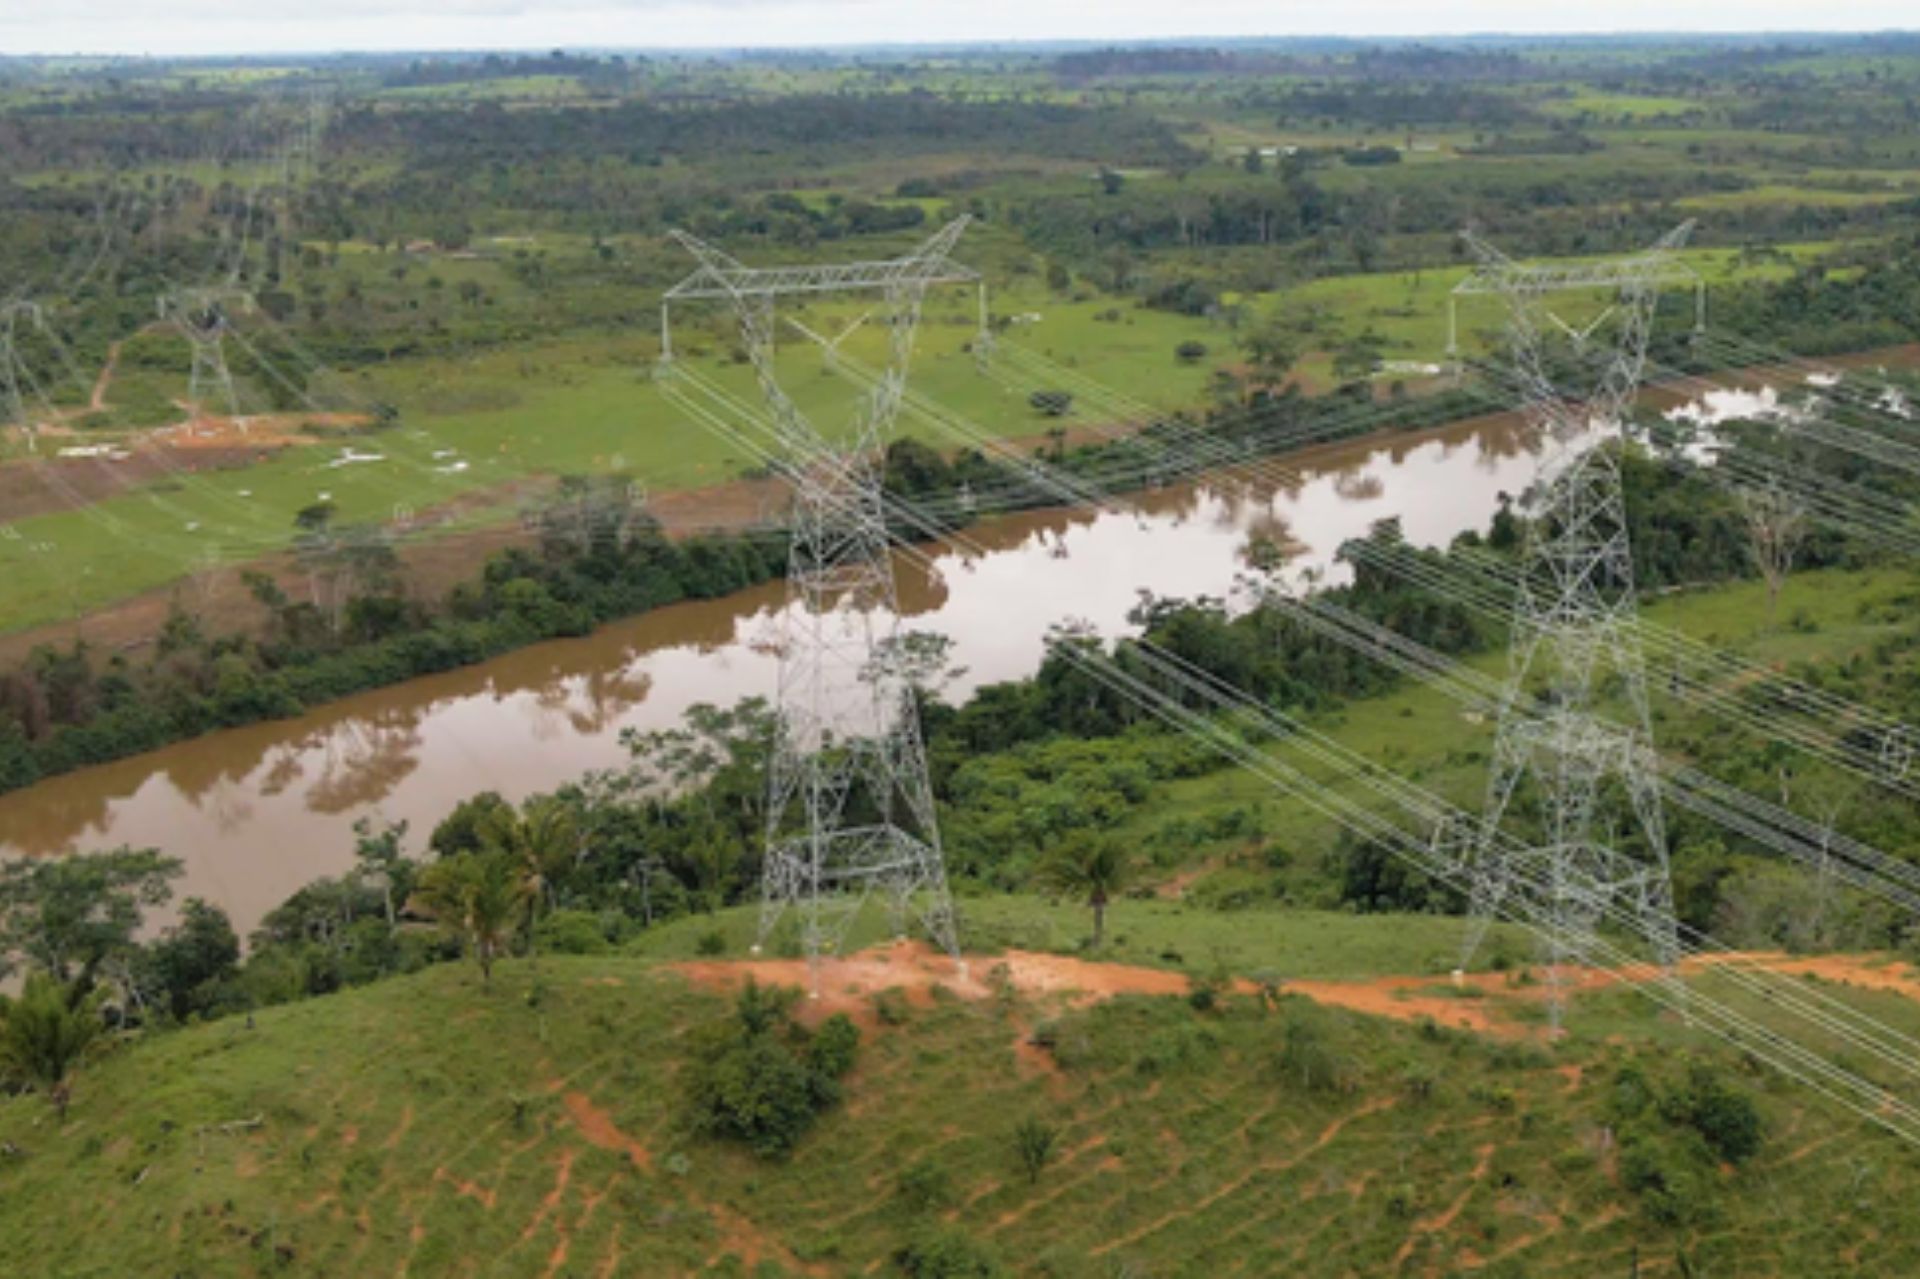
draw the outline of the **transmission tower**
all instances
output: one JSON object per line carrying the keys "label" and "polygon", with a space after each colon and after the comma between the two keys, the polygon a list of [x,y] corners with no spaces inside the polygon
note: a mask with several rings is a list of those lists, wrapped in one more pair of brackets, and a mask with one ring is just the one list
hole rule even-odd
{"label": "transmission tower", "polygon": [[30,448],[37,448],[37,436],[27,404],[27,396],[33,385],[31,372],[18,348],[23,329],[44,330],[45,322],[41,307],[22,298],[0,302],[0,422],[17,424],[25,434]]}
{"label": "transmission tower", "polygon": [[192,415],[197,418],[204,413],[208,388],[218,392],[230,418],[239,418],[239,403],[224,350],[233,314],[251,312],[254,303],[250,291],[231,285],[176,288],[159,296],[158,314],[186,338],[192,351],[188,395]]}
{"label": "transmission tower", "polygon": [[[870,895],[884,894],[898,935],[913,911],[935,944],[961,962],[916,704],[904,674],[888,659],[898,628],[898,604],[880,481],[881,450],[899,415],[924,297],[932,286],[980,284],[980,277],[948,256],[969,220],[961,217],[900,259],[751,269],[690,235],[674,233],[701,266],[667,294],[663,304],[663,363],[672,375],[671,309],[677,304],[709,299],[731,306],[771,416],[773,441],[794,489],[787,606],[779,645],[778,724],[770,765],[758,951],[786,912],[797,911],[815,994],[821,958],[840,946],[852,921]],[[781,298],[875,292],[890,346],[887,366],[864,401],[849,439],[830,442],[783,390],[775,365],[777,311]]]}
{"label": "transmission tower", "polygon": [[[1473,917],[1461,964],[1473,954],[1500,903],[1521,884],[1540,889],[1550,928],[1550,1011],[1556,1028],[1563,1009],[1563,963],[1586,960],[1601,915],[1623,909],[1635,922],[1656,961],[1668,967],[1678,958],[1666,832],[1651,730],[1643,660],[1634,624],[1637,607],[1618,452],[1611,444],[1626,422],[1640,383],[1656,307],[1664,287],[1699,279],[1672,255],[1692,232],[1689,222],[1640,255],[1588,266],[1538,268],[1518,265],[1474,237],[1467,237],[1480,263],[1458,293],[1499,295],[1507,304],[1511,358],[1529,424],[1540,437],[1542,452],[1525,539],[1506,679],[1481,825],[1464,858]],[[1571,293],[1611,300],[1599,316],[1576,326],[1552,309],[1551,299]],[[1597,700],[1618,694],[1625,708],[1604,716]],[[1634,828],[1624,838],[1612,825]]]}

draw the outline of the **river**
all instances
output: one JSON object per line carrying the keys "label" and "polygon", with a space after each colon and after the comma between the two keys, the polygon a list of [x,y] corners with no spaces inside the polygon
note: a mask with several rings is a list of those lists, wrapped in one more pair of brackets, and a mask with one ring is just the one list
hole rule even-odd
{"label": "river", "polygon": [[[293,719],[230,730],[60,777],[0,798],[0,855],[43,855],[124,845],[160,847],[186,864],[178,894],[200,896],[225,908],[243,934],[298,887],[351,865],[354,819],[408,820],[412,852],[457,800],[490,788],[516,800],[623,761],[620,730],[672,726],[691,705],[773,694],[776,661],[767,647],[784,600],[784,584],[771,583],[722,599],[673,605],[577,639],[543,643],[476,666],[354,696]],[[1251,530],[1261,530],[1294,547],[1293,567],[1329,568],[1339,544],[1396,515],[1409,541],[1436,546],[1489,521],[1500,492],[1519,493],[1533,469],[1513,420],[1497,417],[1431,432],[1357,441],[1255,468],[1258,475],[1294,471],[1297,481],[1280,484],[1228,474],[1137,496],[1137,515],[1051,509],[984,520],[967,530],[970,557],[942,545],[899,560],[901,608],[909,628],[947,634],[962,674],[946,689],[949,698],[1035,670],[1050,626],[1074,618],[1115,634],[1144,589],[1163,596],[1228,595]]]}

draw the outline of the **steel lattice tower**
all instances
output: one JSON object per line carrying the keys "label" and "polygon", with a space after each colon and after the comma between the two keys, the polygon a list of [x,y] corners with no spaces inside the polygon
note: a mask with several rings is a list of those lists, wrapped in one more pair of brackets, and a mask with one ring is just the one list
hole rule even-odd
{"label": "steel lattice tower", "polygon": [[[663,356],[671,366],[670,307],[700,298],[724,301],[736,312],[746,350],[772,418],[771,430],[794,489],[788,591],[779,648],[778,729],[771,760],[757,952],[787,910],[798,911],[816,994],[820,956],[836,949],[868,896],[884,894],[899,934],[911,910],[937,945],[961,962],[916,703],[901,673],[879,659],[898,627],[898,604],[880,481],[881,451],[899,415],[924,296],[933,285],[978,284],[981,277],[948,257],[968,221],[962,217],[898,260],[752,269],[688,235],[675,233],[702,265],[668,293],[663,306]],[[830,442],[783,390],[775,366],[777,307],[782,297],[877,291],[889,344],[888,365],[864,402],[850,438]]]}
{"label": "steel lattice tower", "polygon": [[210,386],[218,391],[229,417],[239,417],[238,397],[225,355],[225,341],[234,311],[251,311],[253,303],[252,294],[235,286],[177,288],[159,296],[158,314],[186,338],[192,351],[188,395],[191,411],[197,419],[205,410],[205,392]]}
{"label": "steel lattice tower", "polygon": [[[1640,255],[1591,266],[1524,268],[1469,236],[1480,265],[1458,292],[1500,295],[1507,303],[1512,366],[1524,398],[1523,409],[1543,448],[1526,532],[1505,687],[1481,826],[1463,857],[1474,918],[1462,962],[1478,947],[1491,916],[1511,891],[1542,892],[1551,942],[1552,1018],[1560,1021],[1562,962],[1584,960],[1602,914],[1621,909],[1635,922],[1656,961],[1670,967],[1678,953],[1662,798],[1655,764],[1643,658],[1634,626],[1637,604],[1618,453],[1611,443],[1627,421],[1640,383],[1657,302],[1664,286],[1699,278],[1672,256],[1692,230],[1689,222]],[[1579,329],[1550,309],[1553,295],[1610,293],[1613,305]],[[1601,827],[1618,797],[1626,803],[1612,812],[1637,829],[1625,838]],[[1565,335],[1572,353],[1548,350],[1549,330]],[[1604,715],[1597,701],[1618,696],[1625,707]],[[1526,807],[1533,821],[1521,827],[1515,820]]]}
{"label": "steel lattice tower", "polygon": [[[0,302],[0,424],[15,423],[26,433],[30,448],[37,448],[37,437],[26,401],[33,378],[18,350],[22,329],[45,329],[45,320],[40,307],[31,301],[16,299]],[[29,388],[22,387],[23,377]]]}

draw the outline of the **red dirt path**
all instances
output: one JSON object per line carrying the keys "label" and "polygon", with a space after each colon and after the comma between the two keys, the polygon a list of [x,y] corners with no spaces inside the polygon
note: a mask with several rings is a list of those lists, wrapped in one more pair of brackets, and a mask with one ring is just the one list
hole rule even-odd
{"label": "red dirt path", "polygon": [[[810,1018],[842,1011],[860,1021],[872,1021],[871,995],[896,988],[915,1001],[926,1001],[936,985],[970,1001],[987,998],[1001,980],[1023,994],[1051,998],[1079,1007],[1121,994],[1180,995],[1191,989],[1188,976],[1174,971],[1023,951],[970,959],[962,972],[945,956],[918,942],[895,942],[822,963],[819,998],[807,1003]],[[1352,980],[1302,980],[1281,983],[1280,989],[1327,1005],[1402,1021],[1430,1019],[1438,1024],[1502,1036],[1538,1034],[1536,1026],[1511,1014],[1519,1006],[1547,999],[1552,988],[1544,982],[1515,986],[1504,973],[1472,973],[1455,980],[1429,976],[1385,976]],[[1920,976],[1873,956],[1837,955],[1799,957],[1763,952],[1729,952],[1685,960],[1682,970],[1697,973],[1727,964],[1900,994],[1920,1002]],[[801,959],[691,960],[671,967],[698,985],[731,989],[751,978],[764,985],[809,987],[808,965]],[[1564,987],[1571,994],[1649,978],[1657,969],[1609,971],[1580,970],[1565,974]],[[1234,987],[1242,994],[1257,994],[1257,987],[1243,980]]]}

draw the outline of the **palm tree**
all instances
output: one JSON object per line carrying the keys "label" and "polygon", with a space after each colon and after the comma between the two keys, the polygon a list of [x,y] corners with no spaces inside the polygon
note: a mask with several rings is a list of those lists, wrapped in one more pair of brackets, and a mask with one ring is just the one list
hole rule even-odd
{"label": "palm tree", "polygon": [[1068,896],[1082,896],[1094,914],[1093,947],[1098,949],[1103,941],[1106,908],[1114,896],[1123,891],[1132,878],[1133,861],[1130,853],[1117,841],[1077,834],[1064,839],[1040,866],[1036,878],[1043,889]]}
{"label": "palm tree", "polygon": [[104,1027],[98,1010],[99,997],[77,982],[71,987],[42,971],[28,977],[19,998],[10,1002],[0,995],[0,1075],[43,1089],[63,1123],[71,1100],[71,1079],[74,1068],[99,1043]]}
{"label": "palm tree", "polygon": [[487,814],[479,833],[485,851],[505,856],[519,869],[527,902],[529,946],[531,952],[533,932],[541,904],[555,905],[553,881],[580,857],[584,846],[576,813],[572,808],[551,796],[533,801],[519,812],[504,806]]}
{"label": "palm tree", "polygon": [[471,946],[483,972],[483,983],[490,985],[492,962],[506,950],[512,930],[529,901],[529,882],[513,855],[498,851],[459,854],[433,864],[421,877],[419,889],[422,900],[447,929],[462,934]]}

